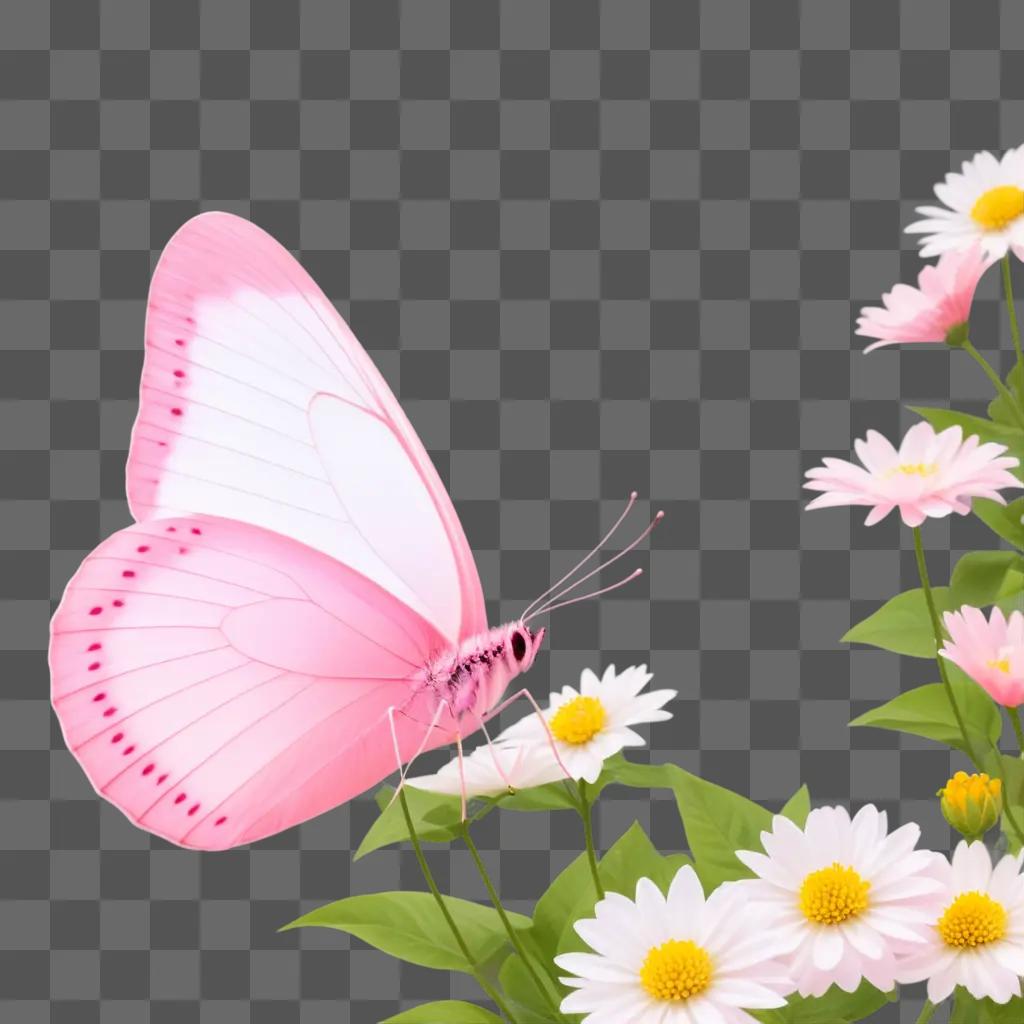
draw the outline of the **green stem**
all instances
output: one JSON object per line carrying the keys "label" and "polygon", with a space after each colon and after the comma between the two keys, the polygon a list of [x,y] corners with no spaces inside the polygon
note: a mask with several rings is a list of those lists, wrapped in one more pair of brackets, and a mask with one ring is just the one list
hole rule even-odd
{"label": "green stem", "polygon": [[961,347],[973,358],[993,384],[998,394],[1006,401],[1020,428],[1024,430],[1024,415],[1019,402],[1008,389],[998,374],[968,338]]}
{"label": "green stem", "polygon": [[1007,707],[1007,712],[1014,730],[1019,750],[1022,758],[1024,758],[1024,730],[1022,726],[1018,707]]}
{"label": "green stem", "polygon": [[[1011,810],[1009,801],[1005,797],[1005,786],[1004,793],[1003,812],[1007,823],[1015,834],[1022,848],[1024,848],[1024,831]],[[1001,755],[997,746],[993,743],[992,748],[992,754],[997,763]],[[978,765],[979,769],[983,766]]]}
{"label": "green stem", "polygon": [[1008,803],[1004,803],[1003,811],[1007,821],[1016,835],[1021,847],[1024,848],[1024,831],[1012,812],[1011,811]]}
{"label": "green stem", "polygon": [[1024,385],[1024,352],[1022,348],[1020,331],[1017,319],[1013,293],[1010,254],[1008,250],[1002,260],[1002,272],[1004,293],[1008,312],[1012,337],[1017,359],[1018,373],[1018,398],[1024,403],[1024,394],[1020,393]]}
{"label": "green stem", "polygon": [[581,779],[579,783],[580,811],[584,829],[587,856],[596,892],[599,900],[605,898],[605,892],[600,878],[594,841],[591,808],[587,793],[587,783]]}
{"label": "green stem", "polygon": [[403,787],[399,787],[399,798],[412,845],[423,876],[462,954],[469,965],[472,974],[480,986],[511,1024],[516,1024],[515,1019],[499,993],[494,988],[482,973],[466,942],[446,905],[423,853],[411,816]]}
{"label": "green stem", "polygon": [[535,971],[532,960],[528,955],[507,915],[477,847],[470,834],[468,827],[463,826],[460,831],[460,835],[472,857],[493,905],[499,916],[513,947],[519,956],[539,992],[544,998],[558,1021],[564,1020],[560,1013],[560,1008],[552,996],[549,989]]}
{"label": "green stem", "polygon": [[944,659],[939,651],[944,644],[944,639],[937,609],[934,600],[926,563],[920,527],[913,527],[913,531],[916,560],[923,591],[932,626],[935,643],[936,660],[940,677],[963,740],[965,749],[971,761],[977,764],[977,759],[970,741],[963,718],[949,679]]}
{"label": "green stem", "polygon": [[917,1020],[917,1024],[926,1024],[930,1021],[936,1010],[938,1007],[929,1000],[926,1000],[919,1016]]}

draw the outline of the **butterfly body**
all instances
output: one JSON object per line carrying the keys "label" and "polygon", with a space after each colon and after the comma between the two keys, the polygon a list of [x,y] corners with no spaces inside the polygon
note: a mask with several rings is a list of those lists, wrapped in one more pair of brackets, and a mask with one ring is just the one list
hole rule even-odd
{"label": "butterfly body", "polygon": [[424,682],[450,710],[456,720],[466,720],[470,732],[479,726],[480,719],[498,702],[512,680],[530,668],[546,632],[543,628],[535,633],[521,621],[504,624],[472,637],[428,663],[424,671]]}

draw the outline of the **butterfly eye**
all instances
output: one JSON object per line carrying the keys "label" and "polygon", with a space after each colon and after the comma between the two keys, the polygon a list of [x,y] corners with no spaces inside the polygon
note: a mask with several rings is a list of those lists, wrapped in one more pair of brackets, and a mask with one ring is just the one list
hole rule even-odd
{"label": "butterfly eye", "polygon": [[516,661],[522,661],[525,656],[527,647],[525,638],[521,632],[517,631],[512,634],[511,641],[512,652]]}

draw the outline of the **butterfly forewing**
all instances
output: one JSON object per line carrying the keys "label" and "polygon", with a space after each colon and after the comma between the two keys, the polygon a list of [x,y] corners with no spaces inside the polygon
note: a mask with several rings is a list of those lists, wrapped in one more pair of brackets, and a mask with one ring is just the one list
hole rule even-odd
{"label": "butterfly forewing", "polygon": [[487,627],[481,589],[473,557],[448,496],[426,452],[387,385],[335,309],[289,253],[259,228],[233,215],[212,212],[191,220],[171,239],[156,270],[150,295],[140,407],[128,460],[128,494],[133,515],[140,520],[185,513],[210,514],[262,526],[308,544],[369,577],[432,621],[452,644]]}

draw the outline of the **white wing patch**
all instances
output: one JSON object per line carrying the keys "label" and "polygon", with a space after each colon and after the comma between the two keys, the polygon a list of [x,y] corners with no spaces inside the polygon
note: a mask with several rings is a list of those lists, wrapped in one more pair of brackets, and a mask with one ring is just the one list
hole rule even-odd
{"label": "white wing patch", "polygon": [[[373,385],[337,341],[337,314],[321,296],[297,291],[274,296],[240,283],[224,294],[188,296],[192,282],[176,280],[174,263],[154,283],[154,291],[172,290],[151,300],[141,405],[129,460],[129,495],[138,519],[196,512],[238,520],[276,531],[315,548],[374,580],[457,642],[462,610],[455,557],[433,501],[415,463],[388,424]],[[407,545],[411,522],[418,537],[430,545],[412,556]],[[314,405],[321,410],[318,430],[311,423]]]}
{"label": "white wing patch", "polygon": [[[458,637],[461,607],[449,597],[460,590],[454,559],[437,560],[435,552],[448,548],[447,538],[431,499],[408,454],[387,422],[331,395],[320,395],[314,400],[310,412],[313,437],[346,514],[369,552],[387,551],[387,564],[417,599],[406,603],[417,609],[424,605],[434,610],[435,624],[444,635]],[[332,445],[329,439],[359,435],[359,444]]]}

